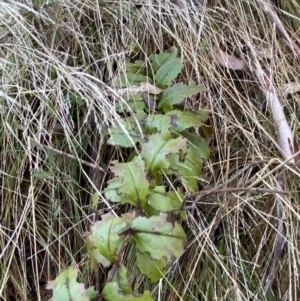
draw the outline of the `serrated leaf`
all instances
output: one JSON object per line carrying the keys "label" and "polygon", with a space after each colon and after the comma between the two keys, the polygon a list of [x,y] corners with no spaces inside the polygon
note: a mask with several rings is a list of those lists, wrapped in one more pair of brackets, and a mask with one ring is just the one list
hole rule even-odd
{"label": "serrated leaf", "polygon": [[89,236],[91,235],[89,234],[88,233],[86,242],[87,244],[87,249],[90,261],[90,265],[91,269],[95,271],[98,269],[98,266],[99,262],[102,266],[106,267],[108,267],[112,264],[111,263],[107,258],[100,254],[99,250],[96,247],[91,241]]}
{"label": "serrated leaf", "polygon": [[168,168],[170,162],[165,158],[168,154],[177,152],[184,147],[186,143],[186,139],[179,137],[175,139],[163,140],[159,134],[150,135],[148,143],[144,143],[142,146],[142,151],[141,153],[146,162],[146,167],[147,171],[151,171],[152,175],[156,175],[159,170],[164,168]]}
{"label": "serrated leaf", "polygon": [[151,296],[150,292],[146,290],[147,291],[144,291],[143,295],[123,294],[118,286],[119,285],[115,282],[111,282],[107,284],[106,284],[102,292],[102,297],[107,301],[154,301],[154,300]]}
{"label": "serrated leaf", "polygon": [[171,53],[163,52],[156,54],[150,56],[149,59],[151,62],[151,66],[153,70],[154,73],[156,73],[159,68],[165,63],[172,60],[177,57],[178,51],[176,47],[172,47],[172,49]]}
{"label": "serrated leaf", "polygon": [[125,235],[120,236],[116,234],[125,229],[127,225],[122,218],[115,217],[109,213],[102,215],[102,220],[95,223],[91,228],[90,234],[89,238],[92,245],[96,247],[101,255],[105,257],[108,261],[113,262],[118,261],[118,253],[121,246],[125,238]]}
{"label": "serrated leaf", "polygon": [[[188,128],[202,125],[204,120],[206,120],[206,114],[202,111],[185,111],[173,110],[166,113],[167,116],[170,116],[171,120],[171,124],[174,129],[175,130],[179,132],[180,132]],[[200,114],[200,112],[202,114],[202,118]]]}
{"label": "serrated leaf", "polygon": [[126,65],[126,72],[128,73],[137,74],[142,72],[144,67],[145,67],[145,63],[144,62],[140,60],[137,60],[133,63],[127,62]]}
{"label": "serrated leaf", "polygon": [[141,143],[144,141],[140,133],[136,132],[132,130],[125,130],[125,132],[122,128],[118,127],[116,127],[111,129],[110,128],[109,133],[110,137],[107,142],[109,144],[115,146],[127,147],[131,147],[136,143]]}
{"label": "serrated leaf", "polygon": [[207,91],[207,89],[202,85],[197,85],[193,84],[188,86],[182,83],[177,83],[170,87],[164,90],[164,91],[161,95],[160,101],[158,105],[158,108],[163,110],[165,112],[170,111],[173,107],[173,105],[181,103],[187,97],[189,97],[203,91]]}
{"label": "serrated leaf", "polygon": [[208,147],[204,138],[197,134],[191,133],[188,131],[183,131],[180,133],[183,137],[187,138],[190,143],[195,147],[196,147],[195,152],[197,156],[204,159],[208,159],[210,155],[210,151]]}
{"label": "serrated leaf", "polygon": [[147,203],[147,197],[149,193],[149,183],[146,177],[145,166],[144,160],[140,160],[132,162],[124,163],[117,163],[111,167],[111,171],[115,173],[116,177],[108,182],[109,183],[108,187],[104,191],[106,198],[114,202],[129,203],[139,208],[144,208]]}
{"label": "serrated leaf", "polygon": [[90,301],[83,283],[79,283],[76,281],[78,272],[75,268],[71,267],[63,271],[58,275],[56,279],[52,281],[48,281],[46,289],[53,289],[53,297],[49,301]]}
{"label": "serrated leaf", "polygon": [[160,134],[161,138],[164,140],[168,140],[171,136],[170,127],[172,127],[171,122],[171,116],[169,116],[161,114],[156,114],[148,117],[147,122],[147,124],[145,132],[147,134],[152,134],[156,133]]}
{"label": "serrated leaf", "polygon": [[[148,198],[148,201],[149,205],[160,212],[162,212],[172,210],[180,209],[182,204],[180,197],[183,198],[183,196],[178,195],[179,193],[178,191],[177,193],[173,191],[169,192],[166,192],[165,188],[167,187],[164,186],[156,186],[153,191]],[[184,220],[185,218],[185,212],[183,211],[178,211],[183,218]]]}
{"label": "serrated leaf", "polygon": [[164,88],[169,86],[173,83],[172,82],[178,75],[181,72],[183,65],[180,58],[174,58],[171,60],[169,60],[164,63],[157,71],[155,75],[155,78],[156,86],[160,88]]}
{"label": "serrated leaf", "polygon": [[[127,273],[128,273],[127,269],[124,265],[120,265],[113,277],[112,282],[116,282],[118,285],[120,289],[123,294],[130,294],[132,293],[132,289],[128,281],[128,277]],[[108,275],[108,278],[110,278],[110,275],[112,271],[110,271]]]}
{"label": "serrated leaf", "polygon": [[153,80],[149,77],[141,74],[129,73],[125,73],[127,74],[122,74],[111,84],[115,84],[113,85],[121,88],[126,87],[133,85],[138,85],[144,82],[153,83]]}
{"label": "serrated leaf", "polygon": [[183,247],[185,243],[186,236],[184,231],[179,224],[175,222],[174,224],[167,222],[167,215],[162,213],[158,216],[153,216],[149,218],[143,217],[139,217],[134,220],[132,224],[131,231],[132,229],[131,241],[137,248],[139,252],[143,253],[148,252],[151,258],[157,260],[161,260],[163,257],[169,264],[173,258],[178,258],[183,251]]}
{"label": "serrated leaf", "polygon": [[163,258],[159,260],[155,260],[150,257],[148,253],[144,253],[144,254],[138,252],[137,255],[137,265],[141,273],[146,276],[153,282],[157,281],[161,278],[166,274],[167,264],[165,259]]}
{"label": "serrated leaf", "polygon": [[190,192],[196,193],[199,189],[198,183],[202,170],[202,160],[196,154],[197,149],[191,146],[183,149],[184,159],[179,160],[179,155],[175,154],[168,156],[170,163],[175,172],[182,180]]}
{"label": "serrated leaf", "polygon": [[130,109],[135,112],[144,111],[142,110],[146,109],[146,104],[141,94],[142,93],[140,93],[132,95],[123,97],[127,104],[127,105],[121,102],[117,102],[115,106],[116,111],[120,113],[129,112],[130,110]]}

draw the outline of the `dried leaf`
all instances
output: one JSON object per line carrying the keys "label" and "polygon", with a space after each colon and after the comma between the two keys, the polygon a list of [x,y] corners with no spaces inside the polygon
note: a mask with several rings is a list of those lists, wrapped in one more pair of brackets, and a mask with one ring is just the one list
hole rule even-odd
{"label": "dried leaf", "polygon": [[124,95],[131,95],[139,93],[144,93],[155,94],[159,94],[163,91],[161,89],[155,86],[148,82],[143,82],[139,85],[134,85],[124,88],[120,89],[116,89],[114,90],[117,94],[121,96]]}
{"label": "dried leaf", "polygon": [[300,90],[300,83],[287,83],[289,84],[285,84],[279,87],[279,94],[285,96],[289,94],[293,94],[299,92]]}
{"label": "dried leaf", "polygon": [[256,53],[259,58],[263,58],[270,59],[273,57],[272,50],[271,48],[264,48],[260,50],[256,50]]}
{"label": "dried leaf", "polygon": [[220,49],[216,47],[213,47],[212,50],[212,54],[214,59],[218,65],[225,67],[229,69],[236,70],[244,70],[248,69],[248,66],[246,62],[240,59],[239,59],[233,55],[230,55],[224,52]]}

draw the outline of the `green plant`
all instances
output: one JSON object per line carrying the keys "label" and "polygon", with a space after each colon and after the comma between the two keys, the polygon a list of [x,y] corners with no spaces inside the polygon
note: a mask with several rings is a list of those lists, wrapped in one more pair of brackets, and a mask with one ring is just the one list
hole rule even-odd
{"label": "green plant", "polygon": [[[87,237],[87,245],[92,269],[96,269],[99,263],[105,267],[111,267],[107,282],[102,291],[101,298],[108,301],[121,300],[153,300],[148,290],[138,296],[133,293],[127,275],[127,269],[122,263],[123,254],[130,243],[136,248],[136,264],[140,272],[154,282],[158,280],[166,274],[168,268],[183,252],[186,240],[186,235],[179,221],[186,218],[182,205],[184,191],[195,192],[199,190],[198,179],[202,170],[202,160],[208,158],[209,152],[204,138],[192,129],[202,126],[207,118],[202,110],[185,110],[182,105],[186,98],[206,90],[205,86],[193,84],[172,83],[181,71],[183,66],[181,59],[177,57],[177,49],[173,47],[172,52],[149,56],[150,67],[139,61],[127,64],[127,73],[120,76],[116,82],[120,88],[133,89],[139,92],[126,97],[118,103],[117,110],[123,117],[123,122],[117,127],[112,127],[108,132],[108,144],[125,148],[131,148],[132,151],[126,163],[113,161],[110,168],[114,175],[104,190],[105,198],[113,202],[132,205],[134,209],[120,217],[109,213],[102,215],[102,220],[95,223]],[[83,285],[76,282],[77,271],[71,267],[60,274],[55,281],[49,283],[48,287],[53,289],[53,300],[71,300],[86,301],[98,295],[92,288],[85,291]],[[139,91],[139,85],[146,81],[159,91],[156,95]],[[152,70],[152,76],[148,75],[146,70]],[[180,184],[174,184],[174,179]]]}

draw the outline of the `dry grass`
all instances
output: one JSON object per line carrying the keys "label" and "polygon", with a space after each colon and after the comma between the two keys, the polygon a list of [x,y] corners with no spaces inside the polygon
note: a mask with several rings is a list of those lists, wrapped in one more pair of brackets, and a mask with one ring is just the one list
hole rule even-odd
{"label": "dry grass", "polygon": [[[46,281],[55,277],[59,270],[73,263],[80,267],[82,281],[89,279],[91,285],[95,278],[88,268],[84,234],[88,227],[92,195],[104,187],[107,177],[82,163],[79,159],[106,166],[111,160],[127,154],[106,147],[103,132],[107,124],[120,122],[114,110],[114,99],[108,96],[107,86],[124,68],[124,63],[131,59],[145,59],[145,54],[169,49],[174,45],[178,47],[186,66],[180,80],[205,84],[211,91],[191,100],[192,107],[205,109],[215,130],[214,139],[210,142],[211,158],[205,165],[201,181],[205,190],[225,181],[249,161],[282,157],[277,141],[275,128],[259,84],[251,73],[241,71],[233,72],[217,65],[213,60],[212,46],[244,59],[246,46],[260,50],[267,47],[272,50],[272,59],[260,62],[271,69],[276,87],[291,82],[299,83],[300,66],[283,39],[256,1],[212,1],[206,6],[197,7],[190,1],[179,1],[184,5],[181,9],[168,1],[140,1],[141,7],[134,6],[131,1],[19,1],[0,2],[0,79],[1,125],[0,132],[2,143],[0,159],[1,173],[0,244],[0,298],[5,301],[28,300],[46,300],[49,296],[45,289]],[[131,266],[130,274],[136,290],[141,292],[145,288],[151,288],[157,300],[299,300],[299,269],[300,213],[298,192],[299,170],[268,165],[261,165],[238,178],[231,186],[241,185],[278,189],[276,177],[284,172],[286,190],[291,191],[290,196],[281,198],[284,205],[284,226],[287,243],[275,273],[275,278],[267,294],[263,294],[264,279],[274,255],[274,245],[277,233],[275,225],[275,204],[274,195],[238,193],[212,196],[203,200],[198,211],[190,214],[186,227],[190,237],[189,247],[183,258],[172,267],[172,271],[157,286],[148,284],[136,272],[130,249],[124,260]],[[299,46],[300,5],[291,0],[294,11],[286,7],[273,8]],[[288,119],[296,136],[299,131],[299,115],[300,95],[296,94],[280,97]],[[72,155],[73,159],[42,146],[48,146]],[[106,201],[100,198],[98,208],[102,210],[108,209]],[[214,239],[209,238],[210,229],[218,222]],[[105,282],[105,271],[100,272],[100,286]]]}

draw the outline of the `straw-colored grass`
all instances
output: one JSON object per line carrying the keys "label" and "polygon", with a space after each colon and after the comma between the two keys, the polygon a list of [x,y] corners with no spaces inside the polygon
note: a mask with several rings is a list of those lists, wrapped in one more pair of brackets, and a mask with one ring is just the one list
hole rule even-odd
{"label": "straw-colored grass", "polygon": [[[125,62],[136,59],[145,60],[150,53],[170,50],[172,46],[178,47],[186,65],[178,80],[187,83],[193,81],[206,85],[210,91],[190,100],[190,106],[208,111],[210,124],[214,127],[214,138],[210,141],[211,157],[204,165],[203,173],[199,180],[204,189],[209,189],[227,180],[250,161],[263,159],[282,158],[272,118],[260,86],[254,75],[245,71],[233,71],[220,66],[213,60],[212,47],[216,47],[245,60],[245,49],[250,46],[257,50],[267,48],[272,51],[272,59],[264,59],[260,62],[271,69],[275,85],[280,88],[285,83],[300,83],[300,65],[274,25],[256,1],[149,1],[81,1],[52,0],[12,1],[8,0],[0,2],[0,135],[2,143],[0,158],[1,185],[0,216],[0,300],[11,301],[47,300],[52,294],[45,290],[45,282],[54,279],[60,270],[72,264],[81,268],[80,281],[102,288],[108,272],[100,268],[96,275],[90,271],[84,236],[94,216],[91,209],[92,195],[105,187],[108,176],[87,165],[84,161],[107,167],[111,160],[126,158],[129,154],[106,145],[103,133],[106,127],[121,121],[114,109],[115,99],[109,95],[107,87],[125,67]],[[151,289],[155,300],[299,300],[299,244],[300,240],[299,169],[265,164],[251,169],[228,185],[234,187],[240,185],[279,189],[276,178],[280,174],[284,175],[285,189],[291,192],[289,196],[282,196],[286,245],[275,272],[274,279],[267,293],[263,294],[264,280],[274,257],[274,249],[277,233],[274,195],[245,193],[219,194],[205,198],[194,212],[189,212],[188,222],[184,226],[189,236],[188,250],[159,284],[149,284],[136,270],[132,249],[127,250],[124,262],[128,265],[134,290],[141,293],[145,288]],[[300,6],[296,0],[291,0],[290,5],[272,6],[292,38],[300,45]],[[299,93],[280,97],[287,117],[296,136],[299,131]],[[98,210],[107,211],[109,203],[100,196]],[[127,208],[114,206],[117,213],[121,214]],[[214,237],[208,237],[212,227],[216,228]],[[181,8],[171,2],[182,3]]]}

